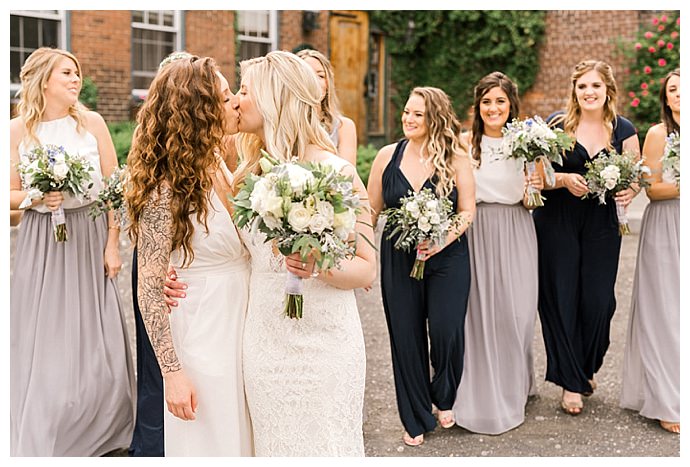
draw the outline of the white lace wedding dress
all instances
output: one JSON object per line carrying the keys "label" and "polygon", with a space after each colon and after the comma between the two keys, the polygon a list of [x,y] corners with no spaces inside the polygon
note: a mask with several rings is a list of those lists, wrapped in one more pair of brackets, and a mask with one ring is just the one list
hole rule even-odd
{"label": "white lace wedding dress", "polygon": [[283,314],[286,271],[282,255],[273,253],[272,243],[264,243],[265,234],[242,229],[241,235],[251,255],[250,295],[243,341],[243,359],[245,387],[254,433],[255,452],[257,456],[364,456],[362,423],[365,376],[365,346],[354,291],[338,289],[316,279],[303,280],[303,319],[289,319]]}

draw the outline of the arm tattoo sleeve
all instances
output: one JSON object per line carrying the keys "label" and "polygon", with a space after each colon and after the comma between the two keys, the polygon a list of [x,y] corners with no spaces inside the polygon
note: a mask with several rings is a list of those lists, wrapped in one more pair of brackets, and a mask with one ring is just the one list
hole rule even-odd
{"label": "arm tattoo sleeve", "polygon": [[167,309],[163,294],[164,281],[170,257],[172,245],[173,228],[171,206],[172,193],[168,185],[163,185],[159,194],[154,192],[149,199],[141,215],[139,233],[137,244],[138,254],[138,302],[146,329],[163,375],[164,374],[182,369],[174,348]]}

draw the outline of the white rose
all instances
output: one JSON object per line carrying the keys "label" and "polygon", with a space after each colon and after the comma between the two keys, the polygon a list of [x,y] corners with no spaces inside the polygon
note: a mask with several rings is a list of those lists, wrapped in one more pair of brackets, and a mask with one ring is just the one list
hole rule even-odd
{"label": "white rose", "polygon": [[434,212],[429,215],[429,221],[432,225],[436,225],[440,224],[441,220],[440,216],[438,213]]}
{"label": "white rose", "polygon": [[607,190],[611,190],[614,189],[617,183],[618,182],[614,179],[605,179],[605,183],[604,185]]}
{"label": "white rose", "polygon": [[30,187],[33,183],[34,174],[38,171],[38,160],[35,160],[29,164],[26,170],[29,173],[24,173],[23,177],[23,181],[26,186]]}
{"label": "white rose", "polygon": [[302,193],[306,187],[314,182],[314,176],[310,171],[296,164],[288,164],[285,166],[293,193]]}
{"label": "white rose", "polygon": [[282,208],[283,202],[283,198],[269,194],[263,201],[263,207],[266,213],[270,214],[276,218],[279,219],[283,217],[283,212]]}
{"label": "white rose", "polygon": [[55,162],[55,164],[61,163],[65,163],[65,155],[61,152],[56,152],[53,158]]}
{"label": "white rose", "polygon": [[53,174],[55,177],[57,181],[61,181],[65,179],[69,171],[69,169],[65,162],[64,161],[60,163],[55,163],[53,167]]}
{"label": "white rose", "polygon": [[335,235],[341,239],[346,240],[349,235],[354,229],[356,221],[356,216],[353,210],[347,209],[340,213],[334,214],[333,225]]}
{"label": "white rose", "polygon": [[312,217],[307,209],[300,203],[292,203],[288,215],[288,222],[291,226],[296,232],[304,232],[309,225]]}
{"label": "white rose", "polygon": [[408,201],[405,205],[405,210],[411,214],[413,218],[417,218],[418,217],[420,212],[418,204],[414,201]]}
{"label": "white rose", "polygon": [[430,231],[432,226],[431,225],[428,220],[426,216],[421,216],[418,221],[418,225],[419,229],[426,233]]}
{"label": "white rose", "polygon": [[263,217],[267,209],[264,206],[265,200],[269,197],[270,193],[270,188],[268,180],[264,178],[258,180],[255,184],[250,197],[251,209],[256,212]]}
{"label": "white rose", "polygon": [[314,233],[320,234],[327,228],[331,226],[331,224],[327,218],[321,214],[317,213],[311,217],[309,225],[309,229]]}
{"label": "white rose", "polygon": [[427,201],[425,207],[429,210],[434,211],[438,209],[438,200],[433,199],[428,201]]}
{"label": "white rose", "polygon": [[326,219],[329,224],[333,222],[334,214],[334,210],[332,205],[328,202],[319,200],[316,204],[316,211],[322,216]]}

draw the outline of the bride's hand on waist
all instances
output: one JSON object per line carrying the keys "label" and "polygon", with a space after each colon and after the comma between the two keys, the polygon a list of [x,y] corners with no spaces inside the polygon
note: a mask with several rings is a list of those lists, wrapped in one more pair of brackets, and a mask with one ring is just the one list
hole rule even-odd
{"label": "bride's hand on waist", "polygon": [[165,302],[168,306],[168,312],[171,312],[170,307],[177,307],[178,303],[174,298],[185,298],[186,294],[187,284],[177,280],[176,272],[173,266],[170,265],[167,272],[163,290]]}
{"label": "bride's hand on waist", "polygon": [[304,261],[302,259],[300,253],[294,253],[285,257],[285,262],[287,270],[296,275],[304,279],[318,276],[318,271],[316,268],[315,258],[310,254],[306,257]]}

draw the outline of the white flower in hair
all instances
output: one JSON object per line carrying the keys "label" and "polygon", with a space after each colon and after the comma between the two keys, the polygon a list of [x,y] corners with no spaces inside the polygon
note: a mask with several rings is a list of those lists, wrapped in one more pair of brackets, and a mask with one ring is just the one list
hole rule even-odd
{"label": "white flower in hair", "polygon": [[183,59],[187,59],[193,57],[193,55],[187,52],[181,52],[176,52],[172,53],[160,62],[159,67],[159,71],[167,65],[175,61]]}

